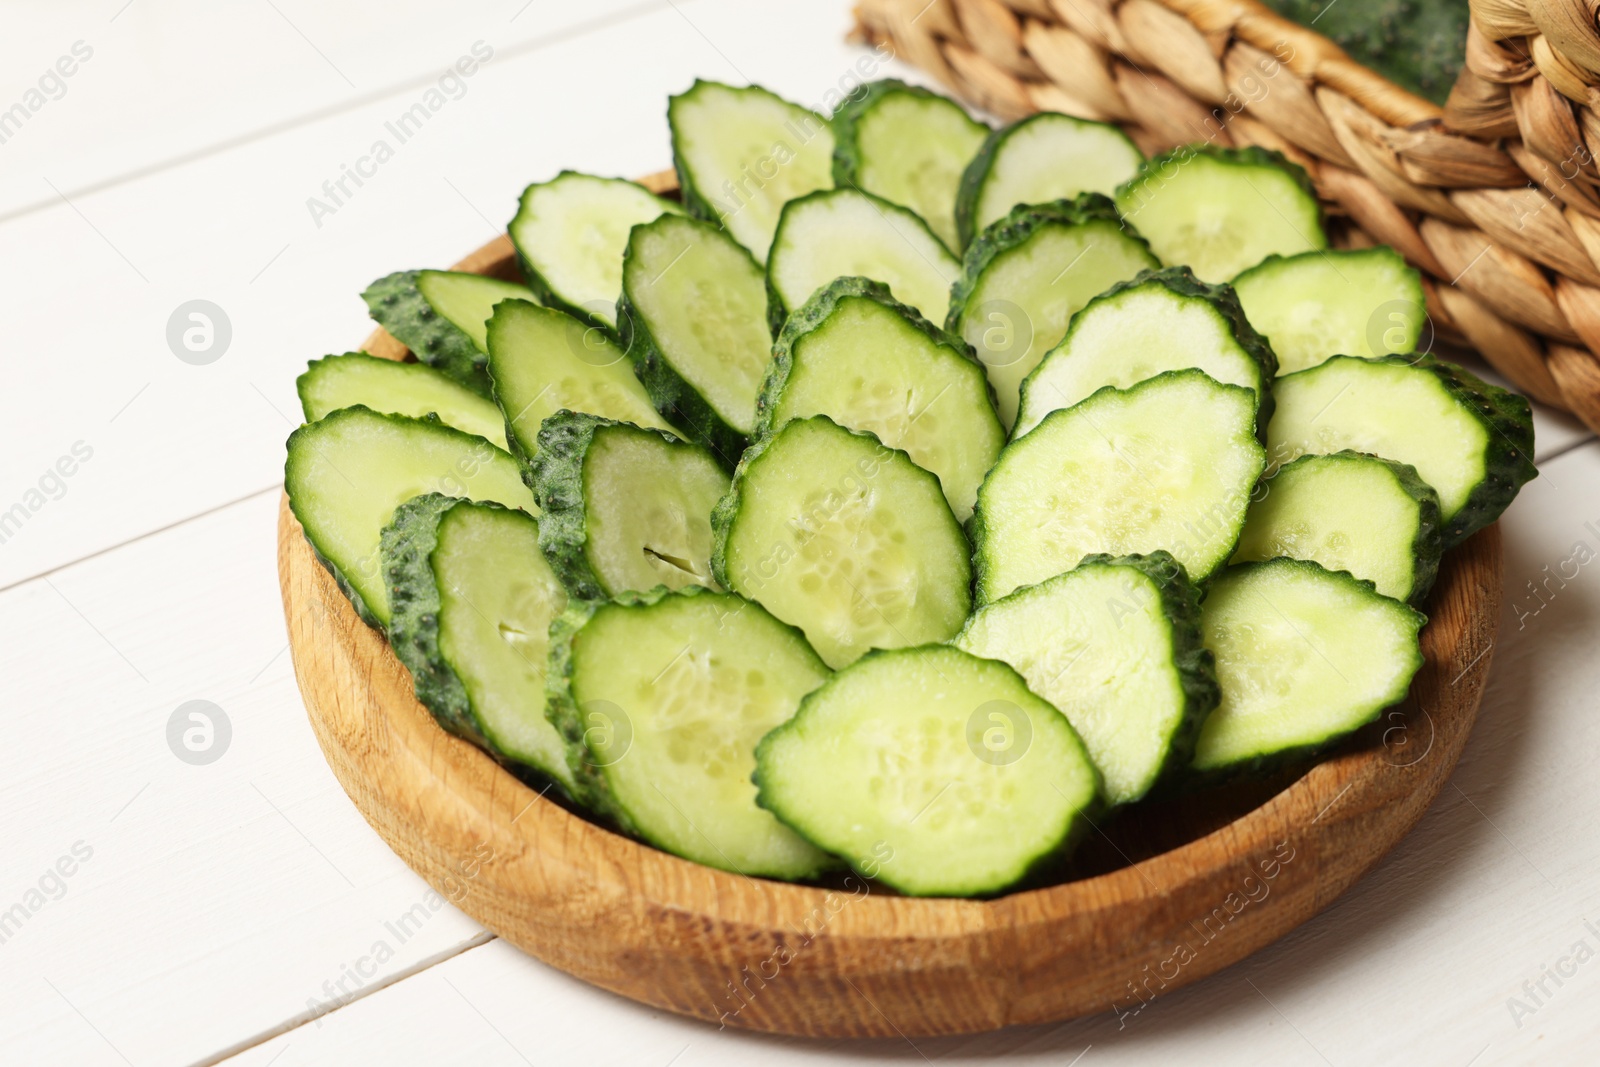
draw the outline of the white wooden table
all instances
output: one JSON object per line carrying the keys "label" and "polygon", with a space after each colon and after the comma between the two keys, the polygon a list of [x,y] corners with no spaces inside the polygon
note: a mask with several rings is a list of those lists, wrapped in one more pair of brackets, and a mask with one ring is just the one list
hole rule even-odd
{"label": "white wooden table", "polygon": [[[1540,413],[1542,474],[1504,519],[1508,603],[1482,718],[1451,784],[1414,833],[1343,900],[1274,948],[1135,1014],[963,1039],[816,1043],[754,1037],[665,1016],[590,988],[521,955],[448,906],[427,909],[428,889],[368,829],[322,762],[295,689],[278,601],[273,540],[285,436],[299,417],[292,381],[309,358],[352,347],[370,328],[357,292],[392,268],[446,265],[503,226],[523,185],[565,167],[634,176],[669,165],[664,100],[696,77],[758,82],[807,103],[844,84],[867,51],[845,44],[846,5],[812,0],[348,1],[41,0],[8,5],[0,52],[0,241],[0,324],[5,342],[0,436],[0,725],[0,1062],[8,1064],[677,1064],[860,1062],[1315,1064],[1428,1063],[1450,1066],[1594,1062],[1600,990],[1600,714],[1600,578],[1570,560],[1600,552],[1600,448],[1568,418]],[[167,343],[169,316],[191,299],[221,307],[232,336],[213,363],[182,362]],[[184,762],[169,743],[169,720],[192,699],[222,709],[208,764]],[[433,101],[427,121],[382,163],[362,162],[398,115]],[[439,78],[461,58],[487,55],[469,77]]]}

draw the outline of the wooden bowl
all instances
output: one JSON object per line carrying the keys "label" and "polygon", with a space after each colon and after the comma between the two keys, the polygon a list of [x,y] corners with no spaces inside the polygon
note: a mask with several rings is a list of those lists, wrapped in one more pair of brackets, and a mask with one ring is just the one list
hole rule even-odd
{"label": "wooden bowl", "polygon": [[[1407,703],[1367,730],[1350,749],[1295,778],[1216,790],[1125,812],[1081,847],[1069,882],[986,901],[902,898],[853,879],[832,890],[747,878],[683,860],[601,828],[536,793],[477,748],[443,731],[414,697],[410,677],[379,633],[361,622],[312,552],[284,500],[277,533],[280,582],[296,675],[314,731],[333,772],[369,823],[401,858],[463,911],[526,952],[593,984],[659,1008],[731,1026],[787,1034],[836,1037],[953,1034],[1132,1008],[1239,961],[1318,913],[1370,868],[1413,826],[1445,782],[1471,730],[1487,677],[1502,596],[1499,529],[1487,528],[1445,556],[1421,639],[1426,658]],[[456,267],[515,278],[511,246],[502,236]],[[381,331],[365,345],[373,353],[402,359],[405,348]],[[645,180],[658,192],[672,189],[671,173]]]}

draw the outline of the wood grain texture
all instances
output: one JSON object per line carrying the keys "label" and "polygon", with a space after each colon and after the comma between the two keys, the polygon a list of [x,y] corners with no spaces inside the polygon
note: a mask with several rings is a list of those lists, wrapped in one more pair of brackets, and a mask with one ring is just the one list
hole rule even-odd
{"label": "wood grain texture", "polygon": [[[1219,970],[1274,941],[1327,906],[1405,835],[1445,783],[1473,725],[1489,668],[1502,595],[1499,528],[1485,529],[1445,557],[1422,638],[1426,660],[1406,705],[1363,732],[1349,750],[1290,781],[1248,784],[1128,811],[1085,844],[1066,883],[986,901],[908,899],[860,884],[830,890],[751,879],[684,861],[600,828],[537,794],[472,745],[445,733],[413,696],[410,678],[379,633],[362,624],[311,551],[285,502],[280,511],[278,546],[280,581],[297,678],[315,732],[331,768],[366,819],[403,860],[485,926],[529,953],[593,984],[666,1010],[742,1028],[814,1036],[912,1036],[972,1032],[1131,1007]],[[457,266],[489,273],[514,270],[508,242],[500,238]],[[374,335],[366,349],[392,359],[407,354],[391,337]],[[671,175],[646,180],[665,192]]]}

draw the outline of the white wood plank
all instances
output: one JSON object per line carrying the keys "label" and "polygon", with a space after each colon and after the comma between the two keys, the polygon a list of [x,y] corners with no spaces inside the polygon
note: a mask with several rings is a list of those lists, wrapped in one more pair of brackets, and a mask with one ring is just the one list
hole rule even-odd
{"label": "white wood plank", "polygon": [[[0,547],[0,587],[267,486],[281,478],[283,440],[298,417],[293,381],[308,359],[356,346],[371,327],[357,293],[371,280],[396,268],[447,264],[487,239],[510,217],[522,186],[567,167],[634,176],[670,165],[664,101],[700,75],[738,79],[741,68],[798,100],[820,100],[866,52],[843,42],[844,12],[822,17],[804,0],[745,6],[726,0],[686,1],[540,53],[489,62],[472,78],[468,95],[447,105],[335,214],[314,224],[305,202],[386,133],[385,125],[420,97],[412,92],[0,225],[5,247],[39,251],[0,259],[0,292],[13,351],[32,354],[11,362],[13,395],[29,397],[0,426],[0,447],[8,457],[0,513],[29,498],[42,505]],[[231,347],[207,367],[184,364],[167,348],[167,320],[179,304],[198,297],[221,305],[233,324]],[[94,451],[57,500],[27,496],[48,471],[77,441]],[[42,263],[73,263],[76,284],[67,286]],[[712,47],[695,26],[717,27],[721,44]]]}
{"label": "white wood plank", "polygon": [[[1591,769],[1600,731],[1594,708],[1600,668],[1591,651],[1593,623],[1600,611],[1600,490],[1600,446],[1588,444],[1552,462],[1505,518],[1507,603],[1490,686],[1476,730],[1450,784],[1413,833],[1335,906],[1275,946],[1188,989],[1158,998],[1137,1014],[1106,1014],[1066,1024],[958,1039],[872,1042],[800,1042],[754,1037],[665,1016],[585,986],[496,942],[466,953],[235,1058],[240,1066],[459,1062],[701,1065],[761,1063],[992,1062],[1062,1067],[1091,1047],[1082,1062],[1100,1064],[1266,1065],[1332,1063],[1546,1064],[1588,1062],[1594,1031],[1592,1007],[1600,986],[1600,925],[1593,890],[1600,863],[1600,786]],[[1583,941],[1593,956],[1535,1003],[1524,990]],[[1565,584],[1552,580],[1540,603],[1524,587],[1574,557],[1579,541],[1595,564],[1567,567]],[[783,996],[779,981],[760,995]]]}
{"label": "white wood plank", "polygon": [[[446,905],[417,914],[403,941],[388,927],[431,892],[368,829],[331,777],[305,719],[287,657],[274,568],[276,493],[269,493],[0,595],[0,666],[11,710],[0,727],[0,810],[4,811],[7,875],[0,910],[20,902],[33,913],[2,929],[0,1063],[119,1062],[110,1045],[134,1063],[189,1062],[304,1011],[381,939],[395,955],[362,980],[369,983],[474,937],[479,926]],[[168,746],[167,722],[179,704],[198,699],[214,702],[231,722],[232,738],[220,759],[200,767],[180,761]],[[44,874],[77,843],[92,854],[59,886]],[[26,899],[44,876],[46,902]]]}
{"label": "white wood plank", "polygon": [[0,40],[0,109],[20,102],[28,112],[0,129],[7,166],[0,174],[0,219],[54,200],[51,184],[70,194],[246,138],[383,94],[401,85],[432,81],[477,39],[503,52],[521,48],[646,7],[666,8],[666,0],[592,0],[580,6],[542,0],[480,0],[442,5],[420,0],[353,0],[331,5],[292,0],[220,5],[199,0],[103,0],[99,2],[10,5],[7,32]]}

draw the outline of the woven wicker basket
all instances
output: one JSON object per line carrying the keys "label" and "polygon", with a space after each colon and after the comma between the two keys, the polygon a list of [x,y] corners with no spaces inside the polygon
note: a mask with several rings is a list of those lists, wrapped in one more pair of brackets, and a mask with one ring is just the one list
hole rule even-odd
{"label": "woven wicker basket", "polygon": [[1600,429],[1600,140],[1600,41],[1592,0],[1473,0],[1465,68],[1443,111],[1354,62],[1328,40],[1247,0],[860,0],[857,33],[932,74],[958,95],[1007,119],[1046,109],[1120,124],[1147,153],[1195,141],[1275,148],[1307,168],[1327,208],[1333,240],[1339,245],[1391,244],[1425,274],[1429,315],[1439,336],[1469,343],[1519,389]]}

